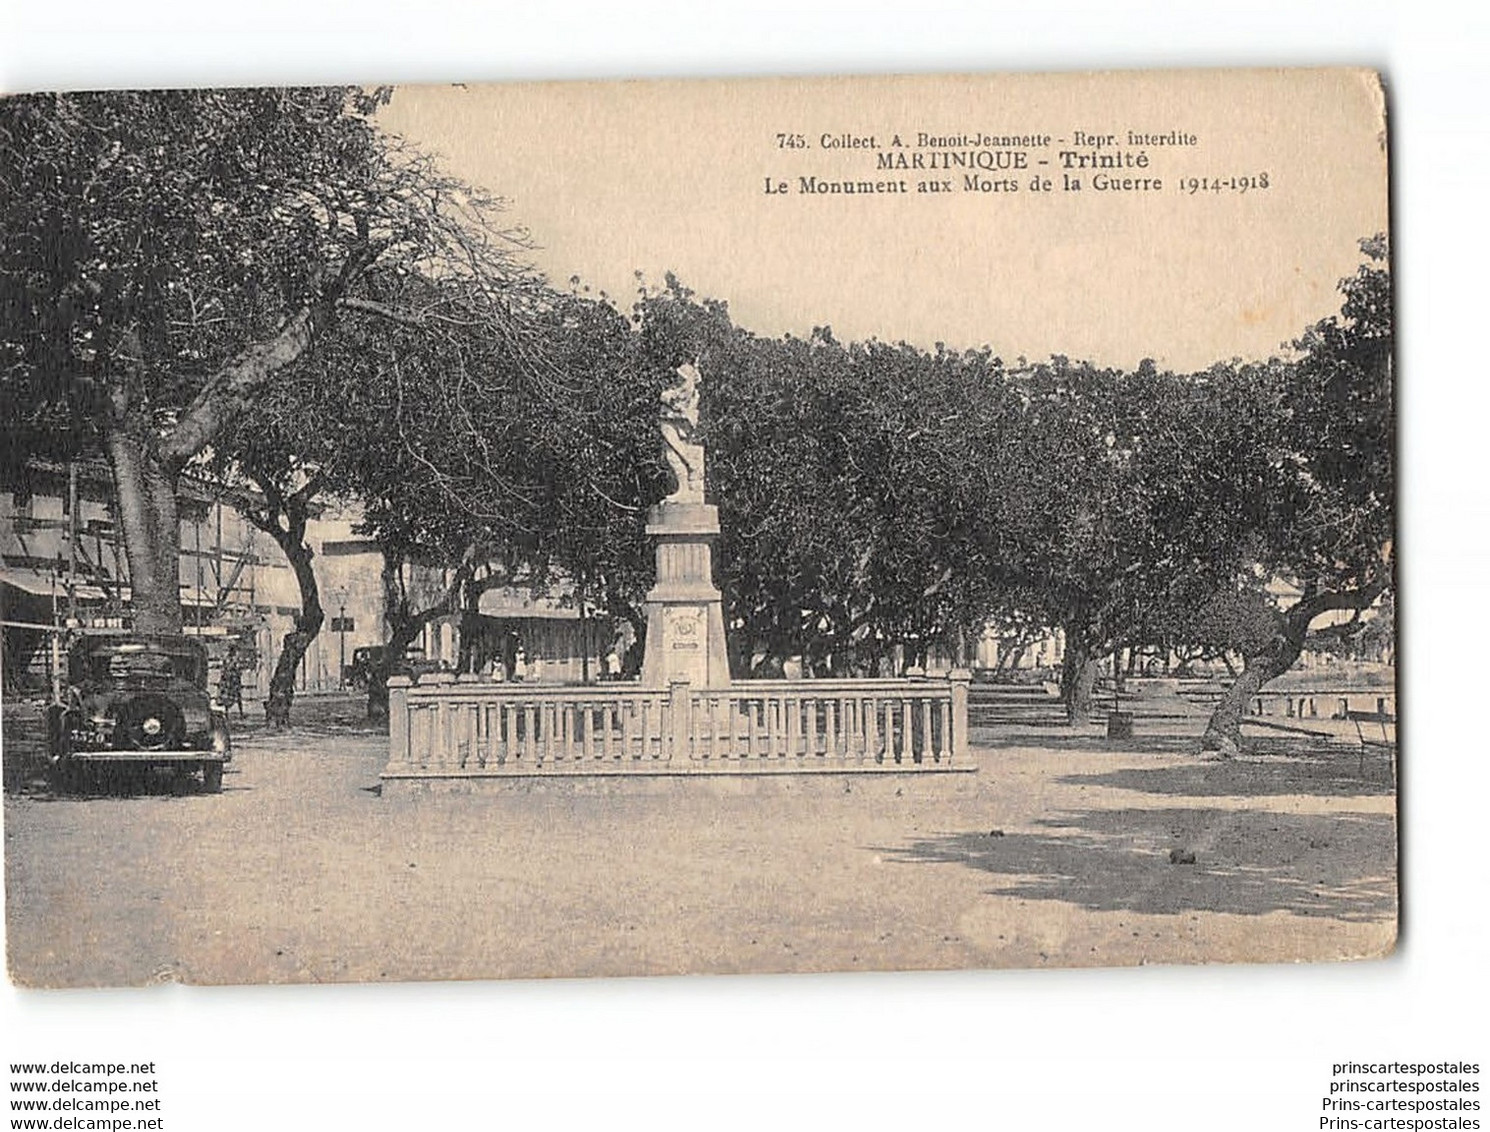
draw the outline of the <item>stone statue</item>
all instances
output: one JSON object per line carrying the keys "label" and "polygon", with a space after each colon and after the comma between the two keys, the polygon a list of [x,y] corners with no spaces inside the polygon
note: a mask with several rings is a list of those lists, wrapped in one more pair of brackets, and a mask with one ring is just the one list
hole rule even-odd
{"label": "stone statue", "polygon": [[689,363],[676,369],[682,383],[663,389],[660,427],[664,443],[664,453],[678,486],[667,498],[668,503],[704,503],[704,449],[698,438],[700,375],[693,364]]}

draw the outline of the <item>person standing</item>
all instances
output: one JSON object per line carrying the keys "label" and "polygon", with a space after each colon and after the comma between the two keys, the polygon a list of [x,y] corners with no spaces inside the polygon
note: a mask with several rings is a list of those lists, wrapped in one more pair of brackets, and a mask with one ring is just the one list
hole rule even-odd
{"label": "person standing", "polygon": [[242,664],[236,646],[230,646],[224,660],[219,682],[218,700],[226,714],[235,703],[242,718],[246,717],[242,697]]}

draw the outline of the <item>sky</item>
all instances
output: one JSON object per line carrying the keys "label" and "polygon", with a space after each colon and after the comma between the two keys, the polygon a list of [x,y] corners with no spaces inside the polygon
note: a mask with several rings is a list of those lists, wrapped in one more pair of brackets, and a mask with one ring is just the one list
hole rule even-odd
{"label": "sky", "polygon": [[[1173,369],[1192,369],[1231,357],[1265,358],[1340,305],[1336,284],[1359,264],[1358,239],[1387,228],[1386,158],[1380,89],[1372,72],[1340,70],[1261,71],[562,83],[402,87],[379,117],[384,127],[439,155],[450,172],[509,201],[508,219],[531,232],[536,263],[561,285],[573,276],[629,305],[639,272],[656,284],[671,270],[699,294],[728,301],[737,322],[767,336],[831,325],[838,336],[990,348],[1007,360],[1062,354],[1127,367],[1148,356]],[[870,182],[876,193],[803,192],[803,177],[815,185]]]}

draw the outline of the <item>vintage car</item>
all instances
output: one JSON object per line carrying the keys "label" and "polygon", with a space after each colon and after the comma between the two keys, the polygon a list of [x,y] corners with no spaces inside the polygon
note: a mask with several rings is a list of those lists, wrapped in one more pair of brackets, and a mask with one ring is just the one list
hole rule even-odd
{"label": "vintage car", "polygon": [[[354,649],[351,662],[344,666],[342,674],[343,683],[348,687],[362,691],[366,690],[387,653],[386,646],[362,646]],[[426,659],[422,649],[411,648],[405,652],[403,661],[391,666],[390,675],[405,675],[415,677],[440,670],[439,664]]]}
{"label": "vintage car", "polygon": [[50,758],[54,781],[60,789],[76,789],[107,772],[116,780],[165,768],[185,777],[200,772],[205,791],[220,792],[224,765],[231,757],[226,716],[208,690],[208,654],[202,643],[189,637],[161,635],[83,636],[69,650],[66,689],[50,714]]}

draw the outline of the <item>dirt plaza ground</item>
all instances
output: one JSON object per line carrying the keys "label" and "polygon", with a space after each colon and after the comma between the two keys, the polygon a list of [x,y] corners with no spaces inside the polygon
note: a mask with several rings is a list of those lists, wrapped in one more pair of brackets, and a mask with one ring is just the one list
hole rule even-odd
{"label": "dirt plaza ground", "polygon": [[973,719],[977,774],[910,781],[795,780],[707,787],[698,781],[620,793],[558,787],[382,796],[386,738],[361,726],[351,700],[306,705],[304,722],[283,736],[245,728],[220,796],[159,790],[128,796],[60,798],[36,787],[7,794],[5,808],[6,916],[10,978],[27,986],[131,985],[164,980],[217,984],[765,972],[1301,961],[1383,956],[1394,945],[1397,921],[1395,792],[1389,768],[1345,742],[1276,734],[1243,759],[1206,762],[1195,752],[1195,720],[1140,720],[1137,739],[1111,742],[1095,727],[1073,731],[1044,718]]}

